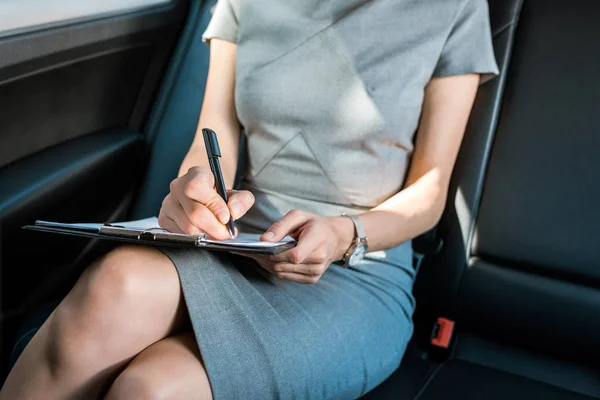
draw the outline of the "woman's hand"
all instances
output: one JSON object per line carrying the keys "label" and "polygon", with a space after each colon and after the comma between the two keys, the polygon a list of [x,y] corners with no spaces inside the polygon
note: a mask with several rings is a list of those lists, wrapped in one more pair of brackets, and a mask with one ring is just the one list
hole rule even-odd
{"label": "woman's hand", "polygon": [[280,278],[306,284],[313,284],[317,282],[332,262],[340,260],[350,246],[354,236],[354,227],[352,221],[345,217],[323,217],[293,209],[280,220],[272,225],[260,238],[265,241],[279,241],[288,235],[294,237],[298,242],[296,247],[274,256],[251,255],[263,268]]}
{"label": "woman's hand", "polygon": [[238,219],[250,209],[254,203],[254,196],[248,191],[228,191],[228,204],[224,201],[214,188],[214,177],[210,169],[205,167],[191,167],[187,173],[172,181],[170,185],[170,192],[163,201],[158,220],[160,226],[172,232],[191,234],[205,233],[214,239],[223,240],[231,238],[225,225],[231,218]]}

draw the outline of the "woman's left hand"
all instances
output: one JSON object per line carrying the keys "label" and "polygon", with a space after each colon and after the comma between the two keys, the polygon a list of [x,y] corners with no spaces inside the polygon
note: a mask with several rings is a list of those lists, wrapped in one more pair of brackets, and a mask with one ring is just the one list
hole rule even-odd
{"label": "woman's left hand", "polygon": [[352,221],[345,217],[323,217],[313,214],[296,210],[292,210],[280,220],[275,223],[261,236],[261,240],[274,242],[280,240],[289,235],[297,240],[297,246],[279,254],[271,256],[261,255],[251,255],[263,268],[280,278],[306,284],[313,284],[317,282],[332,262],[340,260],[350,246],[354,236],[354,227]]}

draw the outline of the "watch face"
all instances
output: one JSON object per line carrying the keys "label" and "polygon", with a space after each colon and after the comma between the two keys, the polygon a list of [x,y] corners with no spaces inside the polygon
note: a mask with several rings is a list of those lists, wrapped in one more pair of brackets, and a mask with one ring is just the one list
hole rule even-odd
{"label": "watch face", "polygon": [[359,244],[354,250],[352,254],[349,259],[349,264],[350,266],[354,266],[358,264],[364,257],[366,253],[366,248],[363,244]]}

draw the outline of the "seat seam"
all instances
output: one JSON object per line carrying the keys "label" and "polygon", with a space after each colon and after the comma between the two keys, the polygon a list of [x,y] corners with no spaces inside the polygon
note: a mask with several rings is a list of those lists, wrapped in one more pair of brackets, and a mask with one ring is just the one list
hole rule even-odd
{"label": "seat seam", "polygon": [[509,21],[500,27],[493,31],[493,38],[495,38],[503,32],[510,28],[512,26],[517,24],[520,18],[520,16],[523,4],[523,0],[517,0],[516,5],[515,11],[512,14],[512,16]]}
{"label": "seat seam", "polygon": [[504,32],[509,29],[510,29],[511,26],[515,25],[516,21],[515,22],[514,20],[507,23],[496,30],[493,34],[493,39],[495,39]]}
{"label": "seat seam", "polygon": [[589,282],[590,278],[583,274],[573,273],[561,273],[560,271],[544,269],[544,265],[540,263],[517,261],[481,252],[478,254],[471,254],[467,261],[468,265],[478,261],[500,268],[538,278],[545,279],[555,282],[564,283],[596,290],[600,288],[600,279],[594,277],[593,282]]}
{"label": "seat seam", "polygon": [[444,364],[453,359],[455,359],[456,352],[460,339],[461,338],[456,334],[455,344],[450,348],[450,353],[446,361],[439,364],[432,372],[421,389],[412,400],[418,400],[419,398],[425,391],[431,382]]}
{"label": "seat seam", "polygon": [[529,380],[540,384],[559,389],[568,392],[588,397],[592,397],[590,394],[577,391],[560,386],[527,376],[513,372],[498,368],[483,364],[479,362],[460,358],[454,359],[465,363],[469,363],[478,367],[485,368],[496,372],[510,375],[516,377]]}
{"label": "seat seam", "polygon": [[435,376],[441,368],[445,363],[441,363],[435,368],[427,379],[425,383],[413,399],[414,400],[418,400],[428,387],[431,382]]}

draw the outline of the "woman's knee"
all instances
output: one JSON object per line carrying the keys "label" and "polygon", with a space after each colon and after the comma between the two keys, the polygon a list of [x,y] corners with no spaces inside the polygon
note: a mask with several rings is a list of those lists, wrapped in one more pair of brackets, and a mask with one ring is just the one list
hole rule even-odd
{"label": "woman's knee", "polygon": [[72,321],[80,320],[84,322],[91,322],[90,319],[104,318],[107,314],[114,315],[142,300],[147,289],[141,283],[143,271],[139,263],[139,257],[134,248],[124,247],[114,250],[103,257],[85,271],[71,292],[67,297],[59,309],[64,314],[68,314],[68,318]]}
{"label": "woman's knee", "polygon": [[171,261],[156,249],[136,246],[124,246],[113,250],[85,271],[72,293],[73,297],[72,301],[93,311],[103,311],[102,308],[108,307],[110,312],[135,309],[140,305],[148,304],[155,300],[159,302],[177,301],[180,296],[180,287],[177,273]]}
{"label": "woman's knee", "polygon": [[[170,261],[156,250],[141,247],[127,246],[112,251],[86,270],[71,292],[54,313],[49,325],[49,331],[51,347],[48,351],[50,360],[56,365],[66,365],[72,368],[78,365],[96,364],[112,354],[117,358],[128,355],[134,337],[140,341],[141,351],[144,347],[165,336],[182,317],[179,283],[176,272]],[[163,312],[154,312],[153,308]],[[144,339],[148,343],[141,343]]]}
{"label": "woman's knee", "polygon": [[120,303],[123,301],[131,301],[143,296],[146,289],[141,285],[144,273],[142,264],[146,256],[140,253],[141,248],[130,246],[120,247],[108,253],[96,263],[88,268],[82,276],[81,285],[77,294],[80,300],[87,300],[94,303],[103,303],[117,301]]}
{"label": "woman's knee", "polygon": [[106,399],[111,400],[139,399],[156,400],[168,399],[167,391],[168,387],[165,386],[163,380],[144,373],[144,371],[138,368],[133,368],[127,367],[117,378],[112,385]]}
{"label": "woman's knee", "polygon": [[166,338],[147,348],[137,356],[130,363],[114,382],[108,392],[107,399],[128,399],[133,398],[156,399],[213,399],[207,375],[202,363],[200,354],[193,334],[189,332]]}

